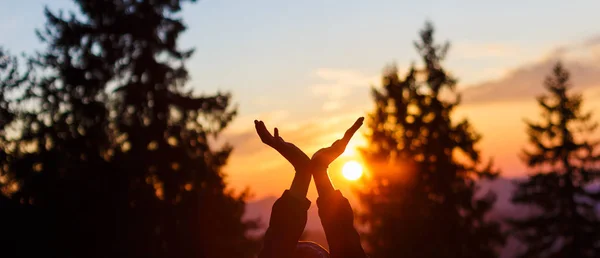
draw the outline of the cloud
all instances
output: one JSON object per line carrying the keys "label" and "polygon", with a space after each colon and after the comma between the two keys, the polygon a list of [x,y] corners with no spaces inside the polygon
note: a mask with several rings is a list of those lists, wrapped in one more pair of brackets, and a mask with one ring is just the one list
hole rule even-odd
{"label": "cloud", "polygon": [[[600,39],[593,39],[561,46],[556,48],[534,61],[519,66],[507,72],[504,76],[497,80],[490,80],[463,88],[462,93],[463,104],[457,108],[455,116],[469,119],[473,124],[475,129],[484,136],[479,145],[483,156],[493,156],[504,176],[512,177],[521,176],[528,171],[518,155],[528,142],[524,118],[533,119],[539,118],[540,109],[535,100],[536,97],[545,93],[544,80],[552,71],[553,67],[559,59],[571,73],[571,84],[574,91],[582,94],[584,98],[584,110],[597,110],[600,106],[600,55],[593,54],[600,48]],[[599,119],[596,114],[594,120]]]}
{"label": "cloud", "polygon": [[544,78],[552,71],[552,67],[560,60],[571,73],[572,86],[579,91],[600,86],[600,38],[597,37],[583,42],[564,46],[556,48],[542,59],[536,62],[520,66],[507,72],[505,76],[495,81],[488,81],[467,87],[462,91],[464,103],[479,103],[493,101],[498,101],[531,99],[545,92],[543,85]]}
{"label": "cloud", "polygon": [[[329,145],[336,139],[342,137],[346,129],[360,116],[364,116],[364,114],[359,114],[352,112],[326,117],[320,117],[306,121],[292,122],[277,125],[273,120],[260,118],[265,117],[276,116],[277,112],[273,112],[262,115],[258,115],[258,119],[263,120],[271,132],[276,124],[281,136],[287,141],[292,142],[308,152],[316,151],[320,147]],[[246,126],[244,130],[236,131],[233,132],[229,131],[224,134],[222,138],[229,143],[235,146],[235,152],[236,156],[256,156],[265,151],[270,152],[270,150],[264,146],[257,137],[253,126]]]}
{"label": "cloud", "polygon": [[583,45],[590,46],[596,46],[600,45],[600,35],[596,35],[598,36],[591,37],[583,43],[585,44]]}
{"label": "cloud", "polygon": [[258,106],[261,107],[266,107],[272,104],[273,104],[271,100],[268,97],[264,96],[259,96],[251,100],[252,105]]}
{"label": "cloud", "polygon": [[519,56],[523,50],[519,47],[513,44],[507,43],[485,43],[463,42],[458,42],[453,44],[452,49],[451,47],[452,56],[459,57],[462,59],[478,59],[501,58]]}
{"label": "cloud", "polygon": [[339,109],[342,106],[340,101],[335,101],[335,100],[333,101],[329,101],[324,104],[323,105],[322,109],[325,111],[331,111]]}
{"label": "cloud", "polygon": [[[359,116],[370,110],[372,103],[368,96],[369,86],[375,85],[380,88],[379,75],[371,76],[367,73],[354,70],[321,68],[314,71],[315,83],[309,84],[311,93],[317,97],[322,112],[315,115],[313,111],[284,109],[238,117],[234,122],[235,130],[227,129],[222,138],[234,146],[234,150],[225,170],[231,188],[242,189],[249,186],[257,196],[279,195],[286,186],[280,186],[291,182],[293,175],[293,168],[273,150],[263,145],[255,134],[252,121],[257,118],[263,120],[271,127],[278,126],[283,138],[295,144],[310,155],[319,148],[328,145],[343,134],[346,128]],[[464,89],[463,94],[464,105],[460,107],[455,115],[469,118],[484,137],[480,145],[484,156],[494,156],[505,176],[523,175],[525,169],[516,155],[526,142],[522,118],[527,117],[536,117],[538,110],[533,97],[544,92],[543,83],[544,77],[549,74],[556,60],[561,59],[572,73],[572,81],[577,91],[585,91],[586,109],[589,109],[600,94],[600,62],[594,62],[594,52],[600,45],[600,40],[590,40],[557,48],[533,62],[516,67],[497,80],[480,83]],[[501,55],[511,51],[511,47],[489,46],[490,55]],[[357,137],[351,144],[362,145],[361,138]],[[584,58],[580,57],[586,52],[591,54]],[[257,99],[259,103],[266,99]],[[481,51],[488,49],[482,46]]]}
{"label": "cloud", "polygon": [[375,84],[379,79],[379,75],[369,76],[371,75],[366,75],[358,71],[350,70],[323,68],[315,70],[314,74],[321,82],[314,84],[309,87],[314,95],[320,97],[325,97],[326,100],[322,106],[322,111],[332,111],[340,109],[344,106],[342,100],[350,95],[354,89],[363,87],[365,88]]}

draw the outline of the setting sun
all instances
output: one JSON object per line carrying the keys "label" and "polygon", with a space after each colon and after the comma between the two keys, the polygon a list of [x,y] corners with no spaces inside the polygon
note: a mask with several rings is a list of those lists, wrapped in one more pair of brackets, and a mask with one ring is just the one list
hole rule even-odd
{"label": "setting sun", "polygon": [[342,173],[345,178],[349,180],[356,180],[358,179],[362,176],[363,172],[363,168],[361,164],[356,161],[347,161],[342,168]]}

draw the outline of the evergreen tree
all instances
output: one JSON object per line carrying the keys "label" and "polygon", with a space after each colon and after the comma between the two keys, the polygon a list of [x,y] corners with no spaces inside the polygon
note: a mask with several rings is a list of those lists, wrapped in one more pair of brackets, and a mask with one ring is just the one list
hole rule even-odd
{"label": "evergreen tree", "polygon": [[[22,74],[19,68],[19,63],[17,58],[11,55],[4,48],[0,47],[0,127],[1,137],[3,141],[6,139],[6,133],[4,129],[13,122],[15,117],[12,104],[12,99],[10,95],[23,85],[27,80],[29,73]],[[2,148],[3,151],[6,148]]]}
{"label": "evergreen tree", "polygon": [[428,22],[420,34],[420,41],[414,44],[425,66],[418,70],[414,65],[404,78],[400,78],[395,66],[384,73],[382,90],[372,89],[376,107],[370,117],[369,126],[372,132],[368,135],[369,146],[361,151],[372,173],[360,195],[364,210],[362,221],[367,228],[366,241],[373,257],[496,257],[496,248],[504,242],[498,224],[485,221],[485,214],[492,207],[495,197],[491,192],[479,199],[474,199],[477,178],[495,176],[490,164],[481,169],[479,152],[474,145],[481,139],[466,119],[455,123],[452,118],[452,112],[459,103],[459,96],[454,91],[456,80],[441,66],[449,47],[448,43],[441,45],[434,42],[432,25]]}
{"label": "evergreen tree", "polygon": [[32,59],[37,75],[16,101],[20,108],[15,114],[19,121],[18,136],[13,142],[15,149],[10,155],[14,161],[6,163],[10,174],[16,184],[9,196],[24,205],[40,207],[52,235],[48,239],[58,257],[248,257],[255,253],[256,243],[244,235],[255,223],[242,221],[246,194],[235,194],[226,188],[222,168],[231,150],[229,146],[214,148],[210,143],[234,117],[235,109],[230,106],[230,95],[220,93],[210,96],[198,96],[185,87],[188,76],[184,64],[194,51],[177,49],[177,39],[186,28],[178,15],[185,0],[131,0],[93,1],[77,0],[80,12],[67,17],[46,10],[47,26],[38,35],[49,48]]}
{"label": "evergreen tree", "polygon": [[[29,76],[29,73],[22,74],[22,72],[19,68],[19,61],[16,57],[12,56],[4,48],[0,47],[0,159],[1,165],[7,164],[11,158],[12,149],[14,149],[14,144],[12,144],[8,134],[9,128],[15,120],[16,116],[15,112],[14,97],[15,93],[26,83]],[[10,175],[5,167],[0,166],[0,196],[2,192],[8,194],[10,191],[11,184],[9,183],[10,179]]]}
{"label": "evergreen tree", "polygon": [[[117,76],[122,79],[115,83],[115,108],[116,112],[115,125],[117,136],[114,162],[128,173],[128,193],[130,200],[129,221],[134,233],[129,239],[135,239],[134,252],[150,253],[164,257],[249,257],[255,250],[255,242],[246,238],[245,233],[255,224],[241,222],[246,194],[236,196],[226,189],[221,168],[225,163],[231,150],[228,145],[218,149],[210,146],[209,142],[231,121],[236,112],[231,108],[229,95],[219,93],[213,96],[194,96],[190,90],[184,88],[189,77],[183,63],[192,55],[192,50],[179,50],[175,42],[186,27],[175,15],[181,8],[180,1],[114,1],[107,3],[92,3],[82,4],[82,8],[90,12],[89,16],[101,19],[106,16],[121,17],[106,23],[109,38],[113,38],[109,47],[103,48],[106,54],[118,58]],[[110,10],[109,14],[96,10]]]}
{"label": "evergreen tree", "polygon": [[600,192],[590,189],[591,185],[598,180],[600,173],[600,154],[595,152],[598,142],[592,142],[588,139],[595,131],[598,123],[591,122],[591,112],[582,112],[582,95],[570,93],[569,72],[558,62],[551,75],[547,77],[544,84],[549,93],[538,98],[538,102],[542,110],[542,120],[538,122],[527,122],[530,147],[524,151],[523,160],[534,173],[526,181],[520,182],[513,198],[513,203],[532,205],[538,209],[536,214],[525,219],[512,221],[517,237],[527,245],[527,249],[522,253],[520,257],[571,257],[575,258],[592,257],[600,257],[600,224],[595,208],[600,198]]}
{"label": "evergreen tree", "polygon": [[16,141],[18,126],[18,97],[25,87],[30,86],[29,81],[31,68],[31,64],[20,65],[19,60],[0,47],[0,211],[0,222],[0,242],[2,246],[0,256],[5,257],[31,257],[46,253],[49,249],[48,236],[44,227],[45,220],[39,210],[20,204],[18,198],[10,198],[20,187],[12,172],[9,166],[19,160],[15,154],[19,148]]}

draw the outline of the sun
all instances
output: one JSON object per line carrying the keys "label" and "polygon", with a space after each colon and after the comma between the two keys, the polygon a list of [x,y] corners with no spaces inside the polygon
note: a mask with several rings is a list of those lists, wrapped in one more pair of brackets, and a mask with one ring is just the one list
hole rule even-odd
{"label": "sun", "polygon": [[363,173],[363,169],[362,165],[358,162],[352,160],[345,163],[342,168],[342,173],[345,178],[352,181],[359,179],[362,175]]}

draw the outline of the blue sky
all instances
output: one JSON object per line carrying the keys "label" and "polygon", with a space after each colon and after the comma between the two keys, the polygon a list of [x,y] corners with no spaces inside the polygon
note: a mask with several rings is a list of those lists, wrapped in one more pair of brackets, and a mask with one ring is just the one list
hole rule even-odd
{"label": "blue sky", "polygon": [[[218,89],[233,91],[243,114],[261,113],[274,106],[288,106],[295,110],[308,101],[312,103],[320,102],[307,88],[323,80],[314,74],[320,68],[359,72],[370,77],[377,75],[386,64],[396,61],[400,67],[405,67],[416,58],[412,43],[426,19],[433,20],[438,30],[438,39],[450,39],[460,51],[451,51],[447,63],[466,85],[503,74],[503,69],[537,57],[556,45],[575,40],[580,40],[599,32],[597,13],[600,8],[600,1],[496,1],[404,1],[314,0],[292,1],[270,0],[206,0],[184,6],[183,17],[190,29],[182,37],[181,46],[197,48],[196,54],[188,64],[193,78],[191,85],[203,92],[213,92]],[[44,25],[43,6],[47,5],[52,9],[72,9],[73,5],[70,0],[26,0],[22,1],[3,1],[0,5],[0,14],[4,21],[0,28],[0,44],[16,53],[42,47],[34,35],[34,28],[40,28]],[[478,50],[497,47],[497,53],[475,56],[462,54],[472,48]],[[280,96],[295,96],[297,101],[281,100]],[[255,105],[258,101],[269,105]]]}

